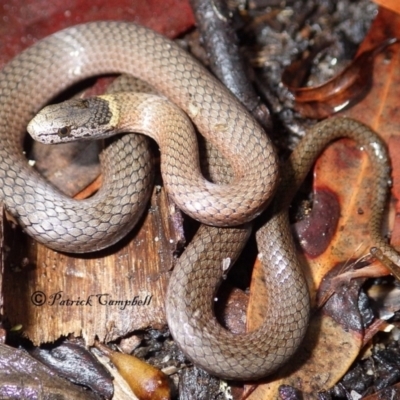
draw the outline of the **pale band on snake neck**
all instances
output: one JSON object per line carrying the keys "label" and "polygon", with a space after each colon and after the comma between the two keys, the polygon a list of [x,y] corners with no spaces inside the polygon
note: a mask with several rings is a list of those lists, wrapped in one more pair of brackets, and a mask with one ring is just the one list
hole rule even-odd
{"label": "pale band on snake neck", "polygon": [[[151,31],[128,23],[105,22],[87,24],[67,29],[40,41],[7,65],[0,75],[0,137],[4,145],[0,151],[0,194],[6,206],[28,233],[50,247],[64,251],[81,252],[102,248],[116,242],[134,225],[128,219],[134,210],[133,201],[139,201],[139,212],[145,207],[149,190],[151,164],[143,151],[144,145],[131,142],[137,135],[125,135],[108,149],[102,159],[105,170],[105,184],[98,196],[84,202],[74,202],[57,192],[29,167],[21,155],[21,144],[26,125],[35,113],[62,90],[85,77],[113,72],[133,74],[150,83],[157,91],[181,108],[203,134],[223,151],[235,153],[235,158],[229,159],[238,175],[233,183],[252,180],[255,192],[249,189],[246,205],[255,202],[255,215],[262,211],[275,190],[278,165],[271,144],[257,124],[236,100],[207,71],[176,45]],[[347,119],[333,119],[317,125],[312,131],[314,138],[306,137],[287,165],[277,193],[284,197],[275,200],[273,217],[257,233],[260,258],[264,266],[270,312],[259,329],[244,335],[235,335],[220,327],[213,314],[213,298],[224,271],[221,266],[226,259],[235,260],[249,234],[248,227],[220,228],[203,225],[178,261],[171,276],[166,303],[167,320],[173,336],[191,360],[211,373],[229,379],[258,379],[276,370],[292,356],[300,344],[307,327],[309,315],[309,296],[290,232],[286,209],[295,190],[311,166],[314,159],[328,142],[339,137],[351,137],[364,147],[376,168],[376,196],[372,204],[374,217],[370,225],[377,246],[398,265],[397,255],[380,237],[379,228],[390,176],[385,146],[373,132],[358,122]],[[173,179],[181,174],[177,162],[186,162],[176,150],[166,159],[170,169],[162,173],[171,180],[170,187],[179,186]],[[61,135],[68,136],[72,131],[70,125],[56,128]],[[236,156],[246,163],[236,168]],[[151,116],[144,125],[150,120],[157,124],[157,117]],[[132,180],[132,168],[138,175]],[[236,218],[234,225],[243,222]]]}

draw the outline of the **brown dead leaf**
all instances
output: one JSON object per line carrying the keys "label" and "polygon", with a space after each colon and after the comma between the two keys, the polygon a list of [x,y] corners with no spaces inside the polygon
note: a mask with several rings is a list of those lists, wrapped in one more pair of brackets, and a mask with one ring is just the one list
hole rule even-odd
{"label": "brown dead leaf", "polygon": [[[393,230],[391,245],[400,245],[399,229],[400,193],[400,161],[399,157],[400,141],[399,136],[400,128],[399,99],[398,95],[400,86],[400,44],[396,44],[383,53],[376,57],[374,66],[373,85],[369,93],[361,103],[357,104],[345,113],[345,115],[359,120],[374,129],[387,143],[391,157],[393,183],[391,204],[395,206],[395,212],[390,215],[395,217],[394,222],[389,220],[389,230]],[[360,49],[368,48],[388,37],[400,36],[400,16],[382,7]]]}
{"label": "brown dead leaf", "polygon": [[114,351],[100,343],[96,342],[95,346],[98,349],[109,358],[116,368],[119,373],[126,381],[134,394],[141,400],[170,400],[171,396],[171,390],[169,380],[167,376],[162,371],[146,362],[132,355]]}
{"label": "brown dead leaf", "polygon": [[[400,82],[400,44],[396,44],[388,48],[376,57],[374,62],[373,85],[367,96],[359,103],[344,113],[344,115],[357,119],[368,125],[377,132],[387,141],[393,136],[398,136],[400,124],[400,116],[398,112],[398,89]],[[374,21],[367,36],[360,47],[359,52],[371,47],[384,40],[389,37],[400,36],[400,16],[381,7],[378,15]]]}
{"label": "brown dead leaf", "polygon": [[391,218],[392,222],[391,226],[391,241],[392,245],[396,246],[400,246],[400,207],[398,199],[400,199],[400,156],[399,158],[400,150],[400,136],[393,135],[388,138],[388,144],[392,165],[393,182],[392,189],[392,209]]}

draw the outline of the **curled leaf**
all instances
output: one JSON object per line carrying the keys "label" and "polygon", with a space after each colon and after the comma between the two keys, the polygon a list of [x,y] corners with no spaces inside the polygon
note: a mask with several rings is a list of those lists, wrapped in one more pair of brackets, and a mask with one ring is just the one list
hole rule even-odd
{"label": "curled leaf", "polygon": [[169,384],[167,376],[163,372],[138,358],[130,355],[113,351],[107,347],[99,343],[96,343],[96,347],[104,353],[111,361],[115,366],[120,374],[126,381],[139,400],[169,400],[171,397]]}
{"label": "curled leaf", "polygon": [[282,82],[294,96],[295,102],[295,108],[299,113],[308,118],[321,119],[340,111],[359,100],[367,92],[371,85],[372,78],[373,62],[375,56],[384,50],[389,46],[397,43],[400,39],[396,38],[391,38],[382,42],[368,50],[362,52],[353,60],[351,64],[340,73],[322,85],[311,87],[300,87],[304,82],[303,77],[305,76],[304,65],[310,64],[310,57],[314,57],[315,53],[310,54],[310,56],[304,60],[299,60],[294,62],[285,69],[282,75]]}

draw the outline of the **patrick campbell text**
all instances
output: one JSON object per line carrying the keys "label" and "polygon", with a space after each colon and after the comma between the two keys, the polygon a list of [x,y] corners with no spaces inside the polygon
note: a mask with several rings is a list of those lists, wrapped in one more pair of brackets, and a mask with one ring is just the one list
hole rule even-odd
{"label": "patrick campbell text", "polygon": [[40,306],[46,304],[49,306],[68,306],[66,307],[86,306],[91,307],[96,305],[105,306],[117,307],[121,310],[134,306],[146,306],[150,305],[153,295],[139,296],[133,296],[129,299],[115,299],[111,294],[107,293],[91,294],[85,297],[78,296],[77,298],[71,298],[62,291],[59,291],[47,296],[42,292],[35,292],[32,296],[32,301],[35,305]]}

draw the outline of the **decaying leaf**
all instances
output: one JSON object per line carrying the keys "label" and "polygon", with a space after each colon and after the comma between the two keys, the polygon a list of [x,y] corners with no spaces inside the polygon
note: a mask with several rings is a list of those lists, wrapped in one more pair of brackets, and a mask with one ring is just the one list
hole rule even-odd
{"label": "decaying leaf", "polygon": [[114,351],[103,345],[97,342],[96,347],[104,353],[111,361],[115,366],[122,377],[123,377],[139,400],[169,400],[171,396],[169,384],[167,376],[160,370],[134,356]]}

